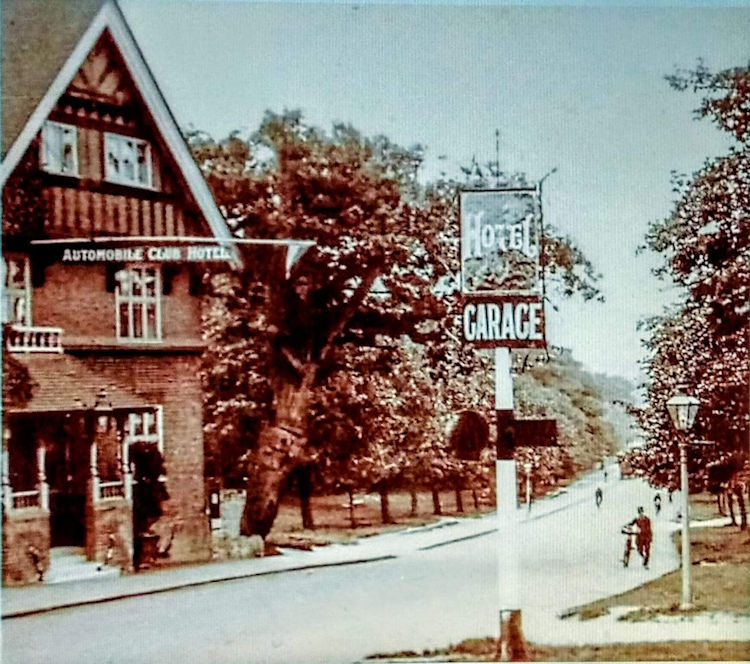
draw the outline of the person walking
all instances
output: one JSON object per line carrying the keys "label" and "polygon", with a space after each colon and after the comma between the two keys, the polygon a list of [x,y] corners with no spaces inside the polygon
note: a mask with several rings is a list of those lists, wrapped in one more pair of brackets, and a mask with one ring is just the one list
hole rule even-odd
{"label": "person walking", "polygon": [[660,512],[661,508],[661,504],[662,500],[661,495],[658,491],[654,497],[654,506],[656,515],[658,516]]}
{"label": "person walking", "polygon": [[600,508],[601,505],[603,500],[603,492],[601,488],[602,487],[597,487],[596,491],[595,492],[595,500],[597,508]]}
{"label": "person walking", "polygon": [[637,517],[631,521],[628,525],[637,527],[636,542],[636,547],[643,560],[643,567],[648,568],[652,538],[652,532],[651,521],[645,514],[643,507],[638,507],[637,513]]}

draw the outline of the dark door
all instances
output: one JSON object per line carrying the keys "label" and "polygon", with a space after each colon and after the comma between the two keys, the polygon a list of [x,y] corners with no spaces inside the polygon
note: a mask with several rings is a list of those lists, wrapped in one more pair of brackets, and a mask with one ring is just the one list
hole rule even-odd
{"label": "dark door", "polygon": [[88,445],[82,440],[76,440],[71,437],[62,437],[47,445],[46,466],[47,479],[50,489],[50,516],[51,546],[85,546],[85,518],[87,483],[89,472]]}

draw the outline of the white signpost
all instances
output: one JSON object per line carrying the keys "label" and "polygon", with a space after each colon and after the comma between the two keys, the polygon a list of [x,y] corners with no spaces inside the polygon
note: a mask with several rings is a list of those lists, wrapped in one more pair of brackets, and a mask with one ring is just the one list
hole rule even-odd
{"label": "white signpost", "polygon": [[[461,285],[464,298],[462,321],[464,340],[478,347],[495,348],[495,409],[512,419],[514,406],[511,366],[511,348],[543,347],[545,343],[543,305],[539,262],[542,236],[540,191],[537,186],[492,190],[464,190],[460,194],[461,246]],[[498,527],[500,544],[498,554],[500,629],[499,655],[502,661],[523,658],[523,638],[521,630],[521,599],[518,584],[518,553],[513,544],[517,515],[517,467],[512,455],[507,458],[498,458],[496,465]]]}

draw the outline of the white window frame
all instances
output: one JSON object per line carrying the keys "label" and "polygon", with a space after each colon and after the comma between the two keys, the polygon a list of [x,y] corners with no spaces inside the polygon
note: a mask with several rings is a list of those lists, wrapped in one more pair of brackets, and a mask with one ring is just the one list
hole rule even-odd
{"label": "white window frame", "polygon": [[[30,262],[28,256],[20,257],[10,255],[2,258],[2,323],[8,323],[28,327],[32,325],[31,308],[32,295]],[[8,283],[10,261],[23,261],[23,276],[24,284],[23,288],[11,287]],[[10,298],[23,300],[24,316],[25,320],[21,321],[15,320],[15,316],[11,314]]]}
{"label": "white window frame", "polygon": [[[111,132],[105,132],[104,149],[104,163],[105,179],[109,182],[149,189],[153,189],[153,166],[151,150],[151,145],[147,140]],[[118,158],[122,160],[129,150],[133,164],[134,177],[130,178],[125,175],[122,170],[115,171],[110,162],[110,155],[116,149]],[[142,181],[139,176],[138,151],[138,146],[145,147],[146,181]]]}
{"label": "white window frame", "polygon": [[[126,428],[126,444],[141,442],[156,444],[159,451],[163,455],[164,448],[163,433],[163,407],[161,405],[145,410],[141,410],[129,413]],[[147,420],[146,416],[151,416],[151,423],[153,427],[143,427]]]}
{"label": "white window frame", "polygon": [[[131,282],[130,293],[124,295],[121,291],[120,279],[116,275],[115,294],[115,311],[116,333],[117,340],[121,342],[142,343],[158,343],[162,341],[162,325],[161,304],[162,286],[161,271],[159,266],[146,264],[127,266],[117,273],[128,271],[131,275]],[[132,280],[137,271],[153,271],[154,279],[154,296],[148,296],[141,284],[141,295],[133,295]],[[141,328],[144,332],[148,331],[148,306],[151,302],[155,304],[155,336],[134,336],[134,312],[136,307],[140,307],[141,313]],[[123,304],[128,305],[128,330],[122,330],[120,309]]]}
{"label": "white window frame", "polygon": [[[51,173],[79,177],[78,143],[78,130],[76,126],[64,123],[47,120],[43,126],[42,131],[41,150],[40,154],[41,168],[45,171]],[[64,156],[62,152],[66,144],[65,140],[66,136],[73,139],[70,142],[72,150],[72,157],[73,159],[72,168],[68,169],[64,168]],[[49,140],[51,132],[60,132],[59,145],[61,153],[56,155],[49,154]]]}

